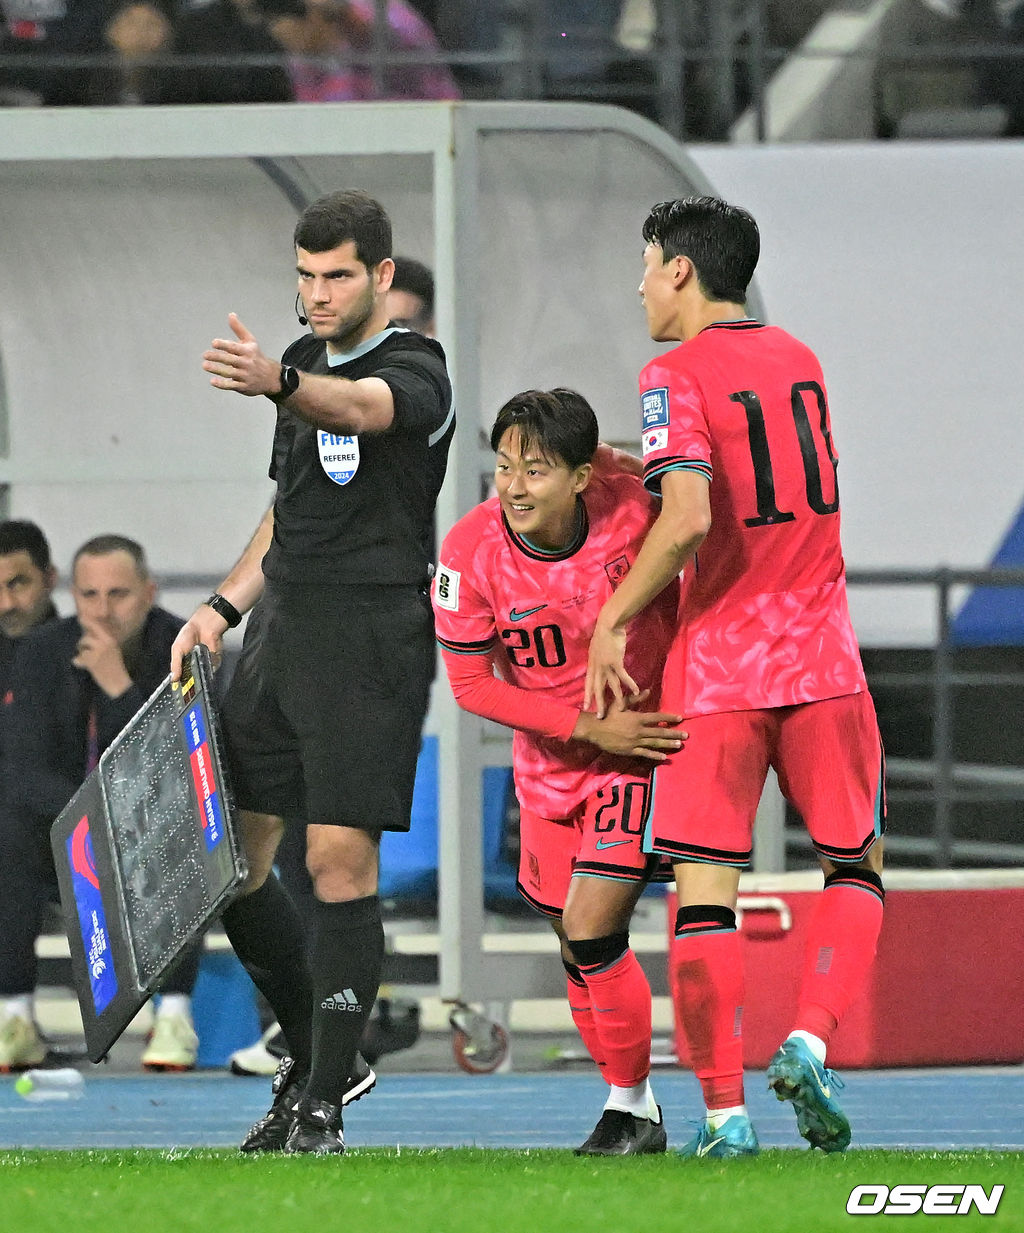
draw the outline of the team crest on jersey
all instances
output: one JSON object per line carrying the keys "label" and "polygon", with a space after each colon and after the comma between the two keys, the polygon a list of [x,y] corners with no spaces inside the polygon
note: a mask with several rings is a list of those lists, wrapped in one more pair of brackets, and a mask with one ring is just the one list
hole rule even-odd
{"label": "team crest on jersey", "polygon": [[318,431],[317,436],[319,457],[324,471],[331,480],[340,485],[349,484],[359,468],[360,454],[357,436],[344,436]]}
{"label": "team crest on jersey", "polygon": [[644,455],[657,450],[663,449],[667,446],[668,438],[668,428],[661,428],[647,431],[644,432],[642,446]]}
{"label": "team crest on jersey", "polygon": [[461,577],[460,573],[440,563],[435,578],[435,599],[438,606],[451,611],[458,611],[459,605],[459,589]]}
{"label": "team crest on jersey", "polygon": [[628,572],[629,568],[629,563],[626,556],[622,555],[614,560],[605,564],[604,568],[613,589],[617,588]]}
{"label": "team crest on jersey", "polygon": [[649,429],[668,426],[670,422],[669,403],[669,394],[666,386],[645,391],[641,395],[642,419],[642,427],[645,432]]}

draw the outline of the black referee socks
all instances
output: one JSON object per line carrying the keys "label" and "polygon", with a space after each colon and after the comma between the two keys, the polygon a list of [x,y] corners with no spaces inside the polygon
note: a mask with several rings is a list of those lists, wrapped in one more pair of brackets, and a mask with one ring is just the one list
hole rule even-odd
{"label": "black referee socks", "polygon": [[235,900],[222,915],[222,923],[233,949],[258,988],[270,1004],[282,1029],[298,1073],[308,1072],[311,1062],[312,1038],[312,986],[306,956],[306,934],[292,901],[273,872],[260,889],[250,895]]}
{"label": "black referee socks", "polygon": [[312,924],[310,962],[313,984],[313,1070],[306,1090],[313,1098],[340,1106],[346,1089],[360,1038],[376,1001],[385,951],[385,938],[378,895],[337,903],[315,902]]}

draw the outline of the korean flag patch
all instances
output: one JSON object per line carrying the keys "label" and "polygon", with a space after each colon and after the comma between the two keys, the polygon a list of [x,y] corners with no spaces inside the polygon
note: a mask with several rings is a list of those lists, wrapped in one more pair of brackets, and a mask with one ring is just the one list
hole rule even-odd
{"label": "korean flag patch", "polygon": [[649,453],[666,448],[668,441],[668,428],[660,428],[644,432],[642,444],[643,452],[645,456]]}
{"label": "korean flag patch", "polygon": [[645,432],[649,429],[668,426],[670,421],[668,388],[663,387],[644,391],[641,396],[642,418],[642,427]]}
{"label": "korean flag patch", "polygon": [[437,606],[457,613],[459,605],[459,589],[461,574],[440,562],[434,581],[435,593],[435,601]]}
{"label": "korean flag patch", "polygon": [[318,431],[317,436],[319,457],[324,471],[333,482],[340,485],[347,485],[355,475],[359,467],[360,455],[358,437],[332,434],[324,431]]}

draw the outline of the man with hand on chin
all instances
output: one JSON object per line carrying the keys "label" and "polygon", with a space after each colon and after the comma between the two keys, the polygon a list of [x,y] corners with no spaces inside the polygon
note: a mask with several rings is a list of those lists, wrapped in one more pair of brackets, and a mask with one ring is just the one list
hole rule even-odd
{"label": "man with hand on chin", "polygon": [[[100,756],[167,675],[167,657],[182,620],[155,605],[156,589],[141,545],[123,535],[100,535],[80,546],[73,560],[71,589],[77,616],[48,622],[24,636],[15,658],[4,720],[5,799],[0,835],[0,1070],[19,1069],[43,1062],[46,1051],[34,1023],[33,998],[36,982],[35,941],[41,930],[43,907],[58,896],[48,829],[96,764]],[[162,1071],[192,1070],[199,1045],[192,1023],[191,999],[203,946],[200,941],[188,949],[164,983],[158,1002],[153,1032],[141,1059],[144,1068]]]}

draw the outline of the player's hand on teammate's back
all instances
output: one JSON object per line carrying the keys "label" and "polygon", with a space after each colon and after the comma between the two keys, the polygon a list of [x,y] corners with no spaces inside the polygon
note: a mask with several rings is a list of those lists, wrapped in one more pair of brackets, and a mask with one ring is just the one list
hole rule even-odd
{"label": "player's hand on teammate's back", "polygon": [[675,726],[682,722],[682,717],[672,713],[640,711],[634,708],[646,701],[650,691],[645,689],[626,702],[616,702],[609,706],[604,718],[587,711],[581,713],[573,732],[573,738],[588,741],[607,753],[630,757],[640,757],[661,763],[680,749],[688,734]]}
{"label": "player's hand on teammate's back", "polygon": [[277,393],[280,388],[281,363],[263,354],[255,337],[233,312],[227,317],[235,339],[214,339],[209,350],[203,353],[203,369],[211,375],[210,384],[218,388],[252,396]]}
{"label": "player's hand on teammate's back", "polygon": [[212,665],[216,669],[219,665],[222,648],[222,636],[228,627],[226,619],[204,603],[181,628],[171,647],[170,673],[172,681],[180,680],[183,658],[201,644],[206,646],[210,652]]}
{"label": "player's hand on teammate's back", "polygon": [[74,667],[87,671],[99,687],[111,698],[118,697],[131,687],[132,681],[126,669],[121,648],[114,634],[104,625],[96,622],[80,620],[83,633],[76,646],[76,652],[71,661]]}
{"label": "player's hand on teammate's back", "polygon": [[592,706],[600,720],[608,713],[606,698],[609,693],[613,704],[626,705],[627,690],[632,697],[634,706],[640,692],[639,687],[626,671],[624,664],[626,645],[626,634],[624,629],[607,628],[598,623],[590,642],[584,701],[584,709],[589,710]]}

